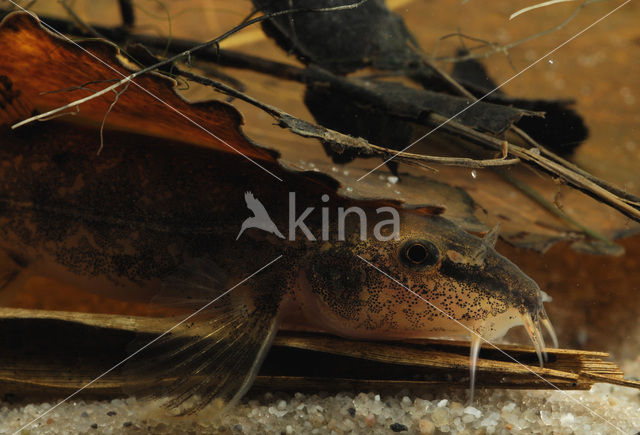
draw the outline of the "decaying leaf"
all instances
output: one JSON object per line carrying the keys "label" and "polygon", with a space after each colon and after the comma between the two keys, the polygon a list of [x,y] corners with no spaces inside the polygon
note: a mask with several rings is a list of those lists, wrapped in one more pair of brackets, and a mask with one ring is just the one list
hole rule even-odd
{"label": "decaying leaf", "polygon": [[[562,156],[568,156],[587,139],[589,132],[582,117],[573,109],[575,101],[568,99],[553,100],[545,99],[529,99],[513,97],[506,94],[499,89],[495,90],[498,86],[490,77],[484,66],[475,59],[455,63],[452,72],[452,77],[460,82],[478,98],[486,95],[486,100],[494,103],[513,106],[544,114],[542,117],[525,117],[514,123],[537,141]],[[466,54],[462,50],[461,55]]]}
{"label": "decaying leaf", "polygon": [[[101,41],[83,43],[83,49],[67,42],[43,29],[30,14],[17,13],[4,18],[0,35],[0,49],[3,53],[3,61],[0,67],[0,75],[5,77],[4,81],[16,92],[20,92],[21,104],[30,104],[33,110],[43,111],[66,104],[75,99],[85,97],[130,73],[118,56],[118,48]],[[149,135],[179,140],[225,151],[232,151],[231,146],[251,158],[273,161],[276,154],[265,149],[253,146],[242,134],[238,128],[242,121],[240,114],[230,105],[218,102],[192,105],[178,97],[173,89],[176,83],[154,73],[139,79],[117,98],[117,104],[109,108],[116,97],[115,93],[82,105],[76,117],[78,121],[100,125],[108,112],[107,122],[110,128],[133,131],[143,131]],[[203,129],[188,121],[186,116],[211,132],[216,131],[213,136]]]}
{"label": "decaying leaf", "polygon": [[[4,50],[6,62],[0,64],[0,75],[11,89],[20,93],[20,104],[28,104],[35,110],[44,111],[67,104],[75,99],[87,96],[108,84],[110,80],[118,80],[130,72],[124,65],[114,46],[101,42],[82,43],[89,54],[43,29],[33,17],[27,14],[16,13],[6,17],[0,30],[0,49]],[[275,161],[278,153],[253,143],[239,130],[243,119],[235,108],[223,102],[189,103],[174,92],[175,82],[156,73],[140,77],[118,96],[117,103],[110,107],[116,96],[98,98],[81,105],[70,120],[98,125],[106,118],[106,128],[139,132],[232,153],[238,153],[259,161]],[[473,217],[473,206],[463,191],[417,176],[414,182],[407,182],[406,188],[417,193],[415,197],[405,199],[408,207],[427,206],[443,207],[446,216],[470,230],[482,231],[484,227]],[[399,200],[393,192],[381,190],[365,182],[348,187],[343,184],[342,195],[358,199]],[[291,170],[313,170],[285,158],[280,163]],[[96,131],[95,151],[100,149],[99,136]],[[138,87],[136,83],[159,97],[155,98]],[[189,121],[186,117],[198,123],[202,128]],[[20,119],[16,113],[13,120]],[[329,169],[326,174],[333,175]]]}
{"label": "decaying leaf", "polygon": [[[367,171],[368,165],[356,162],[348,168],[336,168],[319,156],[314,144],[296,139],[292,140],[272,131],[267,134],[254,114],[240,105],[248,121],[245,130],[250,136],[280,152],[282,165],[292,169],[321,171],[341,180],[341,193],[347,197],[379,199],[386,197],[405,202],[408,207],[429,205],[445,208],[445,215],[470,231],[482,232],[488,229],[475,218],[473,204],[460,189],[450,189],[450,185],[462,187],[474,196],[481,209],[505,222],[503,238],[514,244],[542,250],[559,240],[585,239],[581,228],[561,221],[541,208],[538,204],[499,180],[479,183],[470,178],[468,170],[440,170],[436,184],[421,174],[414,178],[401,174],[401,183],[390,182],[386,176],[369,177],[357,182]],[[132,85],[113,94],[82,105],[75,119],[99,125],[106,119],[106,128],[135,130],[229,151],[229,145],[253,158],[271,160],[277,155],[249,141],[239,130],[240,116],[232,107],[219,103],[190,104],[173,94],[173,81],[146,75],[137,80],[171,105],[212,132],[227,145],[186,120],[179,114]],[[5,36],[6,53],[17,60],[2,65],[10,82],[10,87],[24,93],[20,104],[27,102],[41,111],[57,107],[90,93],[85,87],[100,89],[105,85],[94,81],[122,78],[78,49],[41,30],[32,19],[13,15],[8,20],[17,44],[10,45]],[[591,203],[580,194],[571,192],[563,197],[565,210],[588,207],[588,221],[582,224],[608,238],[632,233],[637,226],[632,225],[612,211]],[[113,47],[94,42],[85,44],[122,72],[127,72]],[[272,79],[266,87],[263,77],[256,80],[255,74],[248,82],[251,95],[261,99],[265,89],[270,89],[267,95],[272,99],[274,86]],[[300,98],[276,101],[291,113],[304,112]],[[553,201],[558,189],[552,182],[542,187],[542,195]],[[583,247],[596,252],[614,252],[597,240]],[[27,53],[12,53],[26,44],[32,45]],[[515,200],[503,201],[505,188]],[[68,66],[75,63],[89,66],[79,70]],[[47,50],[61,55],[43,57]],[[56,75],[44,73],[53,69],[61,72]],[[539,178],[534,178],[536,189],[540,190]],[[520,202],[529,209],[525,214],[520,206]],[[42,33],[47,37],[39,38],[33,35]],[[30,71],[28,75],[17,73],[24,70]],[[576,199],[571,203],[566,203],[568,197]],[[283,86],[281,94],[288,94]],[[237,76],[244,77],[241,70]],[[482,178],[493,180],[493,176]]]}
{"label": "decaying leaf", "polygon": [[[322,16],[302,13],[294,17],[283,17],[265,22],[263,26],[267,34],[273,37],[284,50],[293,52],[303,63],[321,66],[333,72],[342,74],[369,66],[384,70],[403,70],[420,59],[414,48],[416,44],[400,16],[389,12],[383,0],[369,0],[356,9]],[[253,3],[259,10],[272,12],[289,8],[288,0],[269,1],[263,0],[254,0]],[[323,3],[326,7],[348,4],[348,0],[330,0]],[[314,1],[306,1],[308,7]]]}

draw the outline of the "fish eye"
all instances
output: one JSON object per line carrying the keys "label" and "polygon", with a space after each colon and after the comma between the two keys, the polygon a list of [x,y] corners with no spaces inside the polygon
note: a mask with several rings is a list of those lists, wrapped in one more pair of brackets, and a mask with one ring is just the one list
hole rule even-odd
{"label": "fish eye", "polygon": [[428,253],[426,247],[421,244],[417,243],[408,247],[406,251],[406,256],[408,260],[415,264],[419,264],[426,260]]}
{"label": "fish eye", "polygon": [[401,254],[401,260],[407,265],[411,267],[430,266],[436,264],[439,258],[439,251],[433,243],[423,240],[413,240],[405,243],[401,249],[400,256]]}

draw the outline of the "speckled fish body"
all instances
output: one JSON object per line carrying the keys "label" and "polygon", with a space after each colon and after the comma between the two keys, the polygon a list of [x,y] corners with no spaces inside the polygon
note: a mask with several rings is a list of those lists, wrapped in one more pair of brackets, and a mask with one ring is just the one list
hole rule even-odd
{"label": "speckled fish body", "polygon": [[[538,285],[493,249],[493,243],[468,234],[441,216],[399,209],[399,237],[384,241],[373,238],[375,226],[381,219],[380,203],[348,200],[335,194],[333,183],[326,175],[291,173],[273,165],[268,168],[283,178],[281,183],[239,156],[127,134],[110,133],[101,155],[96,154],[94,129],[59,123],[49,123],[2,135],[11,138],[0,149],[0,246],[16,271],[4,292],[21,282],[18,276],[45,275],[113,297],[146,300],[158,292],[172,300],[190,301],[183,306],[195,309],[216,298],[221,299],[184,328],[177,329],[155,346],[154,366],[143,369],[160,377],[174,376],[182,381],[163,393],[172,398],[167,406],[195,411],[218,397],[234,401],[247,390],[282,320],[348,337],[368,339],[437,338],[472,339],[477,346],[476,332],[488,340],[499,338],[512,326],[524,324],[538,348],[543,348],[539,322],[548,326]],[[247,208],[246,191],[262,203],[281,234],[249,227],[240,232],[241,224],[252,214]],[[345,240],[339,240],[335,210],[356,205],[362,208],[367,218],[365,241],[359,237],[361,226],[355,215],[346,220]],[[293,241],[289,233],[291,191],[296,193],[296,217],[309,207],[315,208],[304,221],[317,240],[310,240],[299,231]],[[329,212],[328,237],[322,237],[323,207]],[[276,262],[246,282],[238,283],[276,258]],[[194,374],[207,375],[208,381],[197,380]]]}
{"label": "speckled fish body", "polygon": [[[269,241],[254,246],[252,237],[246,237],[243,244],[234,240],[240,225],[248,213],[243,202],[245,186],[255,182],[254,190],[260,191],[260,185],[273,187],[260,172],[253,180],[241,171],[246,165],[237,163],[243,158],[195,148],[173,148],[160,141],[151,145],[132,142],[127,134],[114,135],[114,141],[127,141],[106,147],[100,155],[96,155],[95,130],[60,124],[53,126],[45,125],[23,132],[8,133],[12,139],[0,148],[0,177],[2,181],[0,225],[0,243],[10,256],[26,266],[26,272],[53,276],[90,290],[114,296],[145,300],[160,290],[163,279],[189,258],[209,257],[222,265],[241,267],[241,275],[252,273],[252,267],[281,250]],[[270,190],[264,188],[263,199],[268,200]]]}

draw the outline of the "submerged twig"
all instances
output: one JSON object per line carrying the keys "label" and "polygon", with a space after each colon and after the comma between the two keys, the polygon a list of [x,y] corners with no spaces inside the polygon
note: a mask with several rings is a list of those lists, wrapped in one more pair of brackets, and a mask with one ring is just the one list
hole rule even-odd
{"label": "submerged twig", "polygon": [[539,149],[542,155],[550,159],[572,171],[617,196],[626,203],[634,207],[640,207],[640,197],[636,196],[605,181],[584,170],[573,163],[559,156],[538,143],[525,132],[515,126],[511,129],[527,143]]}
{"label": "submerged twig", "polygon": [[[611,206],[636,221],[640,221],[640,198],[625,191],[593,175],[554,153],[539,143],[516,125],[512,125],[509,129],[537,152],[532,152],[508,143],[510,153],[519,157],[525,162],[533,163],[537,166],[543,168],[546,172],[557,176],[568,184],[597,200]],[[425,57],[423,61],[444,79],[451,83],[460,94],[475,101],[476,97],[446,72]],[[455,122],[435,114],[431,117],[436,118],[438,123],[447,123],[453,126],[458,125],[459,129],[453,128],[457,133],[461,133],[462,127],[466,128],[465,135],[472,139],[479,134]],[[587,5],[601,0],[586,0],[573,12],[576,14]],[[534,196],[530,196],[557,217],[557,212],[548,209],[546,204]],[[489,139],[485,144],[495,149],[498,141]],[[521,155],[521,151],[527,151],[528,157]],[[567,25],[569,20],[561,25]],[[578,227],[584,227],[578,223]],[[557,172],[554,168],[558,168]]]}
{"label": "submerged twig", "polygon": [[[461,56],[446,56],[434,58],[435,61],[448,62],[460,62],[473,59],[485,59],[497,53],[506,53],[510,50],[518,46],[555,32],[562,29],[575,19],[582,10],[589,5],[604,0],[586,0],[579,5],[578,5],[570,15],[564,20],[558,24],[548,29],[507,44],[501,45],[488,44],[492,49],[478,53],[472,53],[470,52]],[[473,47],[468,51],[471,51],[483,47]]]}
{"label": "submerged twig", "polygon": [[122,23],[123,28],[127,30],[132,29],[135,25],[135,14],[133,5],[132,0],[118,0],[118,2]]}
{"label": "submerged twig", "polygon": [[614,243],[609,239],[597,231],[582,224],[567,214],[557,205],[549,201],[545,198],[537,191],[526,183],[504,170],[497,170],[496,172],[512,185],[539,204],[546,210],[562,221],[579,230],[592,239],[597,240],[603,243],[613,252],[622,252],[622,248]]}
{"label": "submerged twig", "polygon": [[[454,37],[458,37],[465,53],[469,53],[475,50],[486,47],[490,47],[498,52],[503,52],[509,64],[514,71],[518,70],[512,60],[508,50],[502,48],[499,44],[486,40],[462,33],[459,27],[456,32],[444,35],[439,38],[432,52],[431,58],[440,60],[437,56],[440,44],[444,40]],[[471,47],[467,47],[464,41],[467,40],[480,43],[479,45]]]}
{"label": "submerged twig", "polygon": [[104,127],[106,123],[107,118],[109,114],[112,110],[115,105],[118,101],[119,97],[129,88],[130,82],[127,82],[124,86],[122,90],[118,91],[114,90],[115,95],[114,99],[110,104],[104,116],[100,126],[100,143],[99,148],[96,155],[100,155],[100,154],[104,147]]}
{"label": "submerged twig", "polygon": [[[611,206],[636,221],[640,221],[640,198],[614,186],[581,169],[542,146],[515,125],[510,129],[530,146],[541,152],[529,152],[524,148],[507,143],[509,153],[527,163],[540,168],[560,178],[565,182],[599,201]],[[307,84],[311,80],[309,70],[283,63],[227,50],[212,50],[217,39],[203,44],[192,41],[172,39],[172,48],[184,50],[179,54],[161,62],[162,66],[191,53],[194,49],[202,49],[201,58],[226,66],[251,70],[285,79]],[[503,151],[505,146],[502,140],[452,121],[444,126],[445,130],[488,148]],[[360,148],[363,152],[388,155],[390,149],[369,144],[363,140],[344,135],[333,143],[343,145],[347,143],[356,148]],[[455,89],[464,96],[472,99],[476,98],[456,81],[425,57],[424,61],[428,64]],[[166,45],[166,39],[144,35],[132,35],[130,38],[149,46]],[[442,163],[428,156],[419,160],[420,154],[402,153],[402,157],[414,162]],[[446,158],[450,164],[464,164],[490,166],[493,161],[481,161],[470,159],[470,162],[452,160]],[[123,37],[114,30],[105,27],[97,30],[115,38]],[[272,115],[289,121],[298,119],[284,113],[273,112]],[[302,132],[314,131],[313,136],[323,139],[322,133],[307,127],[314,125],[307,123]],[[447,119],[433,114],[427,120],[433,124]],[[136,76],[156,68],[158,64],[133,73]],[[60,25],[69,24],[54,18],[45,18]],[[589,0],[580,5],[580,9],[589,3],[602,0]],[[269,106],[253,100],[261,105],[263,110]],[[333,74],[327,73],[324,78],[331,78]],[[111,88],[117,88],[122,83],[118,82]],[[30,120],[26,120],[16,125],[22,125]],[[76,101],[68,106],[78,105]],[[228,32],[220,38],[229,36]],[[103,89],[103,94],[110,91]]]}
{"label": "submerged twig", "polygon": [[90,96],[75,101],[42,114],[34,116],[12,125],[12,129],[14,129],[40,119],[45,118],[67,109],[67,108],[80,105],[114,90],[128,82],[145,73],[155,70],[189,56],[197,51],[208,47],[217,46],[219,43],[233,34],[249,26],[278,16],[302,12],[329,12],[352,9],[356,8],[369,0],[360,0],[356,2],[342,6],[323,8],[301,8],[290,10],[279,11],[263,15],[244,22],[234,27],[220,36],[204,43],[201,43],[191,48],[171,57],[161,61],[156,64],[143,68],[125,77],[116,83]]}
{"label": "submerged twig", "polygon": [[[635,205],[635,201],[622,197],[585,177],[581,174],[540,153],[538,148],[528,149],[509,143],[509,153],[525,162],[540,168],[546,172],[559,178],[564,182],[591,197],[616,209],[628,217],[640,222],[640,209]],[[492,149],[499,150],[503,147],[503,140],[484,134],[483,141],[478,141],[478,132],[454,121],[450,121],[442,127],[447,130],[461,135],[474,142],[483,144]],[[440,115],[432,114],[433,121],[439,124],[448,120]]]}
{"label": "submerged twig", "polygon": [[71,6],[69,6],[66,0],[59,0],[59,4],[60,4],[71,19],[80,29],[96,38],[105,39],[105,36],[88,24],[78,16]]}
{"label": "submerged twig", "polygon": [[[357,138],[317,125],[313,124],[291,115],[274,106],[263,103],[237,90],[217,81],[174,67],[174,72],[198,83],[212,87],[217,90],[246,102],[262,110],[272,116],[283,127],[287,128],[294,133],[304,137],[310,137],[319,139],[330,144],[339,152],[345,149],[357,150],[361,156],[378,156],[385,158],[397,154],[396,150],[372,144],[362,138]],[[482,168],[496,166],[504,166],[516,164],[521,161],[516,158],[508,159],[504,156],[496,159],[479,159],[433,156],[403,152],[397,158],[405,163],[424,167],[424,163],[434,163],[442,165],[459,166],[474,168]]]}
{"label": "submerged twig", "polygon": [[550,0],[544,2],[532,5],[521,9],[514,13],[510,15],[509,20],[511,20],[520,15],[530,11],[536,9],[560,3],[576,1],[577,0]]}

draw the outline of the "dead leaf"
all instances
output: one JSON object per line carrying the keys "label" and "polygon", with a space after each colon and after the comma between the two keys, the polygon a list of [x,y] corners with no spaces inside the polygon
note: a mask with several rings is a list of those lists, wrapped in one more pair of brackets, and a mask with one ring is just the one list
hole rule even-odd
{"label": "dead leaf", "polygon": [[[0,31],[0,50],[3,54],[3,61],[0,67],[0,76],[8,77],[14,90],[19,90],[22,99],[38,111],[44,111],[64,105],[76,99],[86,97],[131,73],[123,64],[124,60],[116,47],[101,41],[83,42],[82,49],[43,29],[33,16],[25,13],[14,13],[3,19]],[[176,82],[158,74],[149,74],[135,80],[126,91],[119,95],[117,103],[109,110],[116,94],[95,99],[81,106],[74,120],[100,125],[107,113],[107,126],[114,129],[141,132],[150,135],[199,145],[227,152],[237,151],[251,158],[273,162],[277,153],[251,144],[238,128],[243,123],[241,115],[230,105],[215,101],[197,104],[191,104],[176,95],[174,89]]]}
{"label": "dead leaf", "polygon": [[[30,14],[14,13],[5,18],[0,29],[0,47],[6,60],[0,67],[0,75],[9,79],[12,89],[21,91],[21,100],[37,110],[46,111],[66,104],[111,84],[108,80],[119,80],[130,72],[116,48],[107,43],[95,41],[81,44],[90,54],[43,29]],[[81,105],[72,120],[97,125],[101,124],[107,113],[106,128],[141,133],[205,147],[224,152],[236,152],[257,160],[274,162],[278,153],[265,148],[248,139],[241,131],[242,117],[236,108],[226,103],[216,101],[189,103],[175,92],[176,82],[158,74],[147,74],[134,81],[158,99],[133,84],[119,96],[116,104],[109,110],[114,98],[100,97]],[[427,205],[445,208],[445,216],[472,231],[481,231],[485,228],[473,217],[473,205],[463,191],[417,176],[402,189],[415,192],[413,197],[400,197],[392,191],[379,189],[379,183],[373,186],[369,182],[347,186],[348,179],[337,178],[344,183],[340,191],[345,197],[361,200],[386,200],[406,203],[410,207]],[[285,169],[314,172],[313,167],[302,165],[297,160],[285,159],[280,161]],[[300,142],[296,146],[306,156],[312,155],[313,144]],[[186,119],[188,118],[211,132],[213,136]],[[334,175],[331,170],[321,171],[329,176]],[[100,145],[96,134],[96,151]]]}

